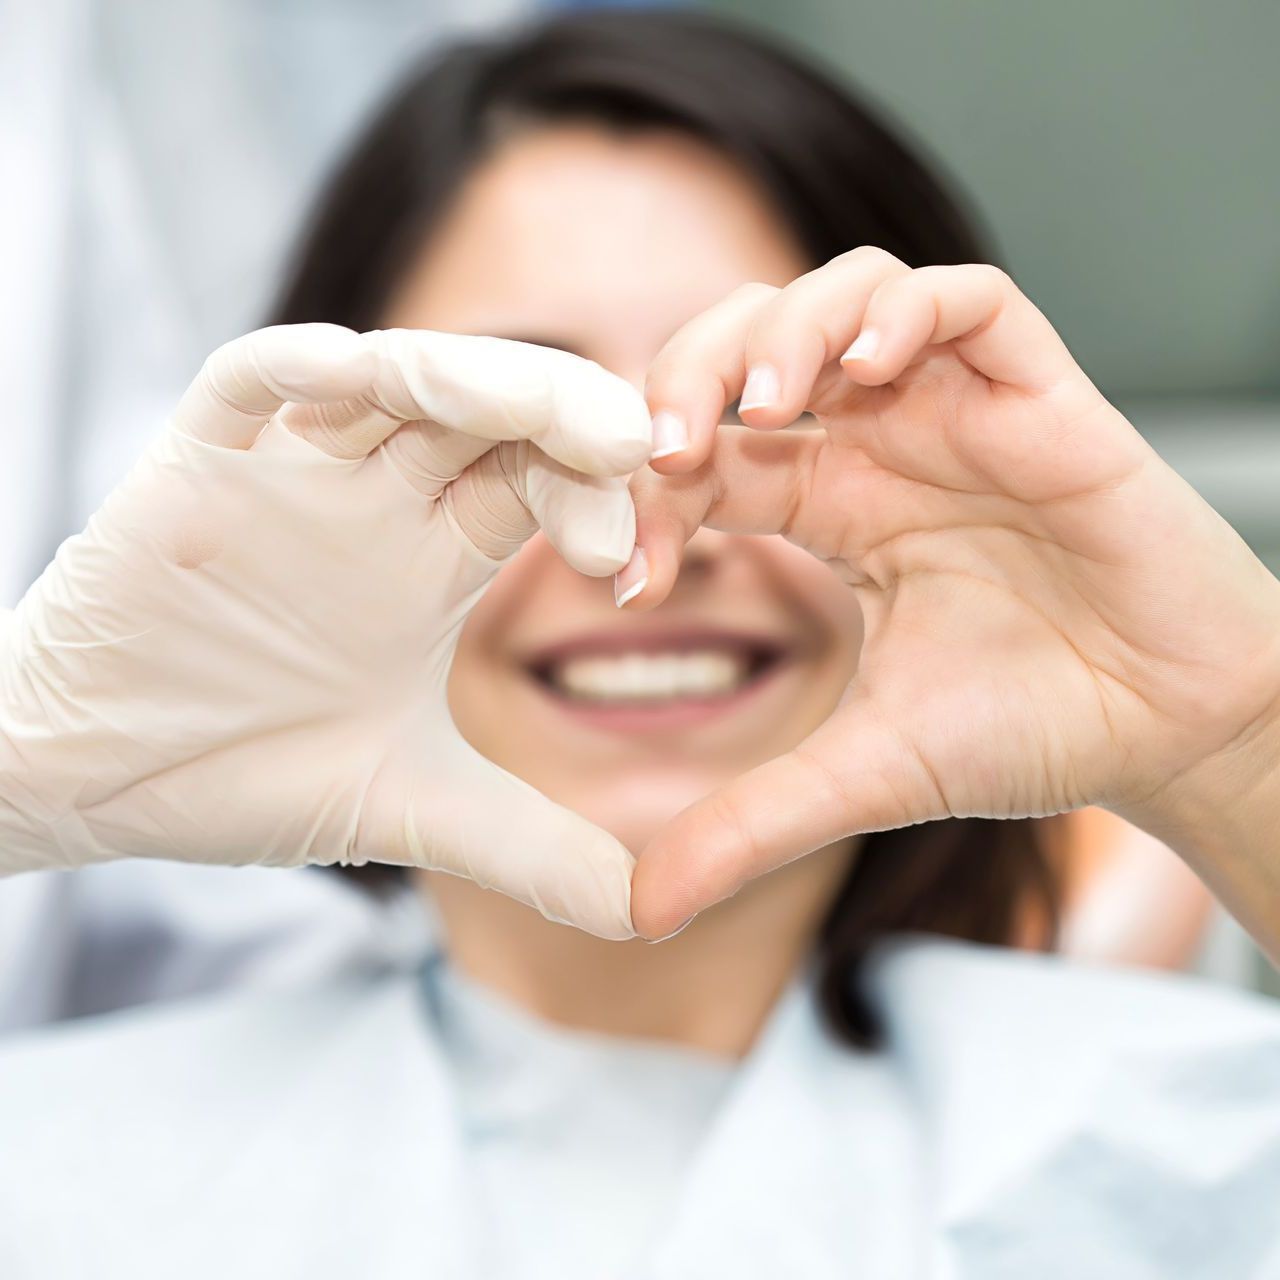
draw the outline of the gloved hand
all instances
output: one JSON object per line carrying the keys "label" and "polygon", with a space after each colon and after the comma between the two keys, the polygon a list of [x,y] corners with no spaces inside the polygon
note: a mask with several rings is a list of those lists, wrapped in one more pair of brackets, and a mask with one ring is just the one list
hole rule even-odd
{"label": "gloved hand", "polygon": [[506,341],[406,330],[360,336],[331,325],[263,329],[214,353],[153,448],[0,626],[0,871],[85,864],[127,855],[234,864],[401,862],[465,875],[604,937],[630,937],[630,854],[611,837],[482,758],[457,733],[446,705],[446,682],[457,637],[471,606],[505,559],[539,526],[575,569],[604,576],[626,563],[634,542],[634,515],[625,477],[650,456],[649,415],[637,391],[598,367],[568,354]]}

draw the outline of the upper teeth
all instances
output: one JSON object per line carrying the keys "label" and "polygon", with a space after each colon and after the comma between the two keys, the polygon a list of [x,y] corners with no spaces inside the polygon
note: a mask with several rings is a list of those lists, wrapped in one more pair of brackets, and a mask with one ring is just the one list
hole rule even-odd
{"label": "upper teeth", "polygon": [[745,655],[718,650],[674,653],[626,653],[614,656],[585,656],[569,658],[556,665],[551,674],[554,684],[576,697],[603,700],[668,699],[682,697],[705,697],[727,694],[741,685],[749,672]]}

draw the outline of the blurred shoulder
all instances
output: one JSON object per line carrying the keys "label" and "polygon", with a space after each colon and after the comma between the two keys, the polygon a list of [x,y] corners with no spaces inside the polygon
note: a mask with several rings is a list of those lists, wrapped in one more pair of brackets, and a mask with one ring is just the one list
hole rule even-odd
{"label": "blurred shoulder", "polygon": [[296,1112],[298,1096],[325,1083],[359,1080],[391,1041],[421,1041],[427,1021],[420,1016],[418,986],[411,974],[387,971],[289,991],[221,995],[84,1019],[10,1036],[0,1043],[0,1132],[6,1134],[0,1164],[0,1203],[11,1189],[66,1183],[69,1168],[91,1165],[99,1176],[116,1169],[139,1174],[145,1180],[179,1182],[222,1154],[230,1157],[244,1133],[275,1121],[287,1106]]}
{"label": "blurred shoulder", "polygon": [[[404,1196],[416,1197],[432,1176],[432,1152],[449,1126],[448,1100],[416,973],[389,970],[286,992],[228,995],[86,1020],[9,1038],[0,1049],[0,1270],[5,1280],[98,1277],[355,1274],[339,1261],[357,1247],[372,1259],[367,1274],[402,1276],[400,1219],[421,1230],[421,1218],[405,1212]],[[352,1213],[331,1213],[335,1194]]]}
{"label": "blurred shoulder", "polygon": [[976,1028],[999,1029],[1008,1048],[1024,1043],[1027,1052],[1039,1054],[1051,1048],[1089,1050],[1140,1046],[1160,1053],[1202,1048],[1212,1042],[1275,1047],[1280,1036],[1280,1001],[1188,975],[1070,960],[1057,956],[933,940],[915,939],[886,945],[875,956],[866,973],[871,992],[895,1029],[941,1035],[967,1033]]}
{"label": "blurred shoulder", "polygon": [[1244,1277],[1280,1271],[1280,1222],[1261,1206],[1280,1204],[1280,1003],[1193,978],[1084,964],[1001,950],[929,942],[894,945],[877,957],[867,979],[887,1024],[887,1052],[914,1099],[934,1166],[940,1246],[957,1274],[1008,1275],[1058,1274],[1068,1258],[1072,1274]]}
{"label": "blurred shoulder", "polygon": [[91,1078],[98,1097],[108,1090],[136,1090],[142,1081],[168,1079],[179,1065],[184,1081],[196,1076],[213,1089],[228,1079],[223,1060],[249,1050],[258,1063],[313,1054],[319,1045],[349,1028],[352,1021],[367,1021],[378,1011],[402,1004],[414,994],[410,977],[389,970],[266,991],[232,992],[150,1004],[142,1008],[71,1020],[11,1034],[0,1040],[0,1108],[12,1104],[12,1086],[40,1078],[47,1088]]}

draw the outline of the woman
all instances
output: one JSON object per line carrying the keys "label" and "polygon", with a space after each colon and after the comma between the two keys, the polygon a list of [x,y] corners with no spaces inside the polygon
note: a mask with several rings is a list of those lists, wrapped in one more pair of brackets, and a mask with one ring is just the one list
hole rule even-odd
{"label": "woman", "polygon": [[[1008,944],[1052,932],[1051,876],[1031,826],[971,819],[849,839],[850,808],[906,821],[936,801],[885,769],[874,792],[803,745],[834,739],[860,697],[857,642],[865,616],[844,580],[791,543],[708,531],[683,539],[702,519],[731,527],[784,525],[867,596],[792,484],[826,433],[712,429],[751,364],[742,413],[758,427],[783,426],[811,402],[790,380],[823,316],[843,334],[842,307],[901,274],[892,261],[929,265],[983,257],[949,199],[905,150],[835,90],[752,41],[679,17],[572,18],[506,44],[462,50],[407,86],[351,157],[320,210],[276,319],[522,338],[598,361],[630,381],[648,377],[656,473],[637,481],[640,556],[607,476],[629,469],[638,436],[620,387],[593,383],[590,405],[623,423],[596,484],[583,480],[590,413],[574,402],[520,433],[542,444],[450,456],[461,491],[448,510],[477,551],[497,559],[529,535],[537,517],[564,559],[585,571],[619,573],[620,613],[604,583],[579,576],[536,538],[480,593],[467,555],[403,559],[398,605],[344,554],[348,498],[354,507],[370,469],[358,460],[384,439],[377,463],[410,483],[388,491],[386,541],[435,487],[442,456],[501,415],[455,421],[486,389],[471,354],[494,350],[427,340],[421,367],[387,338],[375,348],[394,373],[426,366],[422,387],[379,378],[348,339],[331,335],[343,386],[311,396],[297,372],[272,399],[232,395],[233,425],[259,451],[256,433],[279,400],[366,394],[358,409],[289,410],[293,436],[275,432],[265,454],[311,472],[305,517],[291,536],[264,500],[244,510],[272,534],[260,557],[333,574],[364,620],[328,612],[275,620],[288,635],[261,699],[280,712],[336,669],[327,626],[394,656],[439,580],[460,579],[448,676],[451,719],[471,747],[591,824],[615,843],[554,823],[518,787],[482,812],[469,803],[477,765],[459,744],[439,764],[432,801],[407,831],[375,804],[348,847],[473,872],[548,908],[618,935],[615,849],[644,850],[631,900],[635,923],[650,937],[670,933],[693,911],[707,909],[661,947],[601,941],[455,876],[422,875],[439,918],[441,948],[421,973],[364,976],[295,998],[226,1003],[63,1034],[0,1057],[6,1153],[0,1162],[5,1274],[1258,1274],[1277,1255],[1267,1212],[1280,1178],[1280,1029],[1265,1006],[1036,958],[918,941],[872,953],[873,942],[908,931]],[[280,771],[304,742],[281,713],[254,760],[274,787],[259,791],[252,769],[224,801],[253,811],[270,857],[293,856],[279,795],[311,801],[302,770]],[[224,530],[188,518],[199,493],[179,492],[156,520],[177,571],[204,575],[225,559]],[[237,601],[242,649],[215,681],[229,689],[263,649],[268,601]],[[910,353],[884,346],[852,352],[854,386],[906,379]],[[362,755],[361,728],[306,739],[313,773],[335,786],[334,755]],[[1043,323],[1029,308],[998,351],[1029,358],[1043,346]],[[833,792],[818,799],[806,773],[779,807],[775,771],[807,758]],[[745,359],[738,314],[774,333],[769,361]],[[212,438],[204,401],[186,405],[197,454],[235,442]],[[156,806],[154,825],[190,850],[177,806]],[[193,633],[200,588],[176,585],[169,609],[188,611]],[[859,241],[882,247],[794,280]],[[308,810],[315,853],[331,851],[333,832]],[[928,613],[914,613],[908,637],[929,640]],[[498,406],[529,406],[517,377]],[[937,722],[948,734],[978,703]]]}

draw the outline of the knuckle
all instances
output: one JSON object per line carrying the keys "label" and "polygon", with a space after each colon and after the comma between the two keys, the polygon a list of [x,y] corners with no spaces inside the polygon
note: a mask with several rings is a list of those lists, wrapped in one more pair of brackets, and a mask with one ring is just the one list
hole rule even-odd
{"label": "knuckle", "polygon": [[236,413],[245,411],[237,384],[239,368],[244,358],[243,346],[245,339],[235,339],[219,347],[206,358],[201,367],[197,382],[211,398]]}
{"label": "knuckle", "polygon": [[832,266],[838,265],[861,268],[876,267],[903,267],[903,263],[887,251],[875,245],[864,244],[837,256],[827,265]]}
{"label": "knuckle", "polygon": [[904,274],[892,276],[881,281],[872,292],[868,305],[869,309],[892,305],[898,300],[910,297],[915,294],[928,294],[935,284],[937,279],[927,274],[931,268],[913,270]]}
{"label": "knuckle", "polygon": [[727,296],[726,303],[741,304],[764,302],[781,292],[778,286],[771,285],[760,282],[748,282],[737,287]]}
{"label": "knuckle", "polygon": [[972,278],[987,287],[997,291],[1004,292],[1016,289],[1016,285],[1005,270],[993,264],[984,263],[970,265],[961,269],[970,273]]}

